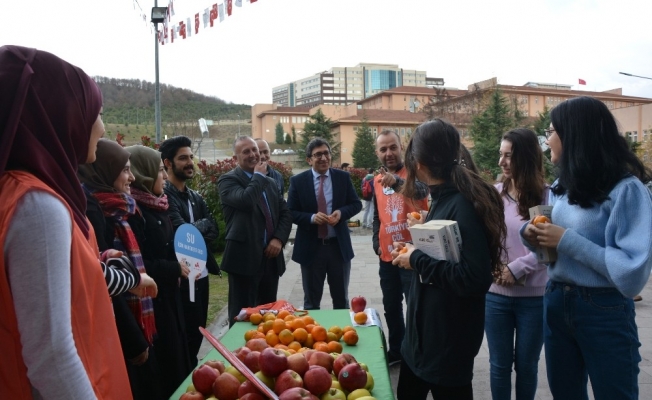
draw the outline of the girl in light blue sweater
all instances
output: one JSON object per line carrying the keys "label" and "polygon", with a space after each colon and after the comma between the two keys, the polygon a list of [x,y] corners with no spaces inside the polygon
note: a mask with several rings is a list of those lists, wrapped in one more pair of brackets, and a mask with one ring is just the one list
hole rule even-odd
{"label": "girl in light blue sweater", "polygon": [[559,258],[548,266],[549,281],[544,297],[544,341],[549,385],[554,399],[588,399],[587,380],[590,376],[595,399],[638,399],[639,343],[632,297],[641,291],[648,279],[652,265],[652,198],[644,183],[649,182],[652,174],[631,151],[625,139],[619,135],[616,121],[603,103],[591,97],[579,97],[561,103],[551,111],[551,128],[545,132],[551,151],[551,161],[559,167],[559,178],[552,186],[553,200],[552,224],[525,224],[521,234],[529,245],[556,248]]}

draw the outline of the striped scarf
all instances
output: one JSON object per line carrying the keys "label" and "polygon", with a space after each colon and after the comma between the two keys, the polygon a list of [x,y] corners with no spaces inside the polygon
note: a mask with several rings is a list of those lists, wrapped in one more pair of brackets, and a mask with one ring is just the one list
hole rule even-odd
{"label": "striped scarf", "polygon": [[[127,220],[129,216],[140,213],[136,206],[136,201],[130,196],[124,193],[94,192],[92,194],[98,201],[103,213],[107,217],[112,217],[115,223],[114,225],[115,231],[114,248],[125,252],[136,267],[140,273],[145,273],[144,262],[135,236]],[[153,305],[151,297],[147,296],[140,298],[126,291],[125,295],[130,308],[144,335],[149,344],[151,345],[156,336],[156,329]]]}

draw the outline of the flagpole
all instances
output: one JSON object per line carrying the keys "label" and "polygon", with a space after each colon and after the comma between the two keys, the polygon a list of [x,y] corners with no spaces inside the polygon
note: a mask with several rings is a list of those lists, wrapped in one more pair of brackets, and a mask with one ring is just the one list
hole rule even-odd
{"label": "flagpole", "polygon": [[[160,97],[159,70],[159,47],[158,26],[158,22],[155,25],[156,30],[155,39],[155,111],[156,133],[156,138],[155,143],[158,144],[161,142],[161,120]],[[154,5],[156,7],[158,7],[157,2],[159,1],[155,0]]]}

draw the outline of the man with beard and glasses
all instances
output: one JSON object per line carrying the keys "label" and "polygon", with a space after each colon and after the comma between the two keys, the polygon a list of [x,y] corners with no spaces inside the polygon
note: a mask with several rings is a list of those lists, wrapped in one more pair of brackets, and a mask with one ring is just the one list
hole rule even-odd
{"label": "man with beard and glasses", "polygon": [[292,226],[292,217],[275,181],[267,176],[267,163],[261,160],[256,142],[248,136],[241,136],[235,139],[233,147],[234,157],[238,165],[218,179],[217,185],[226,224],[226,242],[222,260],[222,268],[228,275],[229,284],[228,305],[229,325],[233,325],[243,308],[251,307],[276,301],[279,278],[285,271],[286,267],[282,250],[288,240]]}
{"label": "man with beard and glasses", "polygon": [[[261,138],[254,138],[255,141],[258,147],[259,151],[260,161],[267,163],[270,159],[270,149],[267,141]],[[278,186],[280,194],[283,195],[285,191],[284,179],[282,175],[268,164],[267,167],[267,176],[275,180]]]}
{"label": "man with beard and glasses", "polygon": [[[191,223],[200,231],[206,243],[208,249],[210,249],[210,243],[219,236],[218,226],[201,195],[187,186],[186,181],[192,179],[195,173],[194,164],[194,155],[191,148],[192,142],[187,136],[177,136],[163,141],[159,149],[164,165],[168,174],[165,189],[169,204],[169,215],[175,229],[185,223]],[[181,280],[181,293],[186,330],[191,361],[194,367],[197,362],[197,356],[203,337],[198,328],[206,327],[208,307],[209,291],[208,272],[221,276],[219,266],[209,250],[206,268],[195,283],[195,302],[190,301],[188,280]]]}

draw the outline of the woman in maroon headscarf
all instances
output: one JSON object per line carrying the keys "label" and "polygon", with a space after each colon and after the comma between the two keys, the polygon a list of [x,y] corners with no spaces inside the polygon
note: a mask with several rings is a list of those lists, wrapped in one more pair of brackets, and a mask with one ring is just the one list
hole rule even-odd
{"label": "woman in maroon headscarf", "polygon": [[76,175],[78,164],[94,161],[97,142],[105,132],[101,117],[101,94],[96,84],[80,69],[49,53],[17,46],[2,46],[0,50],[0,182],[0,353],[3,357],[0,372],[0,399],[69,398],[130,399],[131,395],[105,280],[97,258],[98,250],[94,235],[85,217],[86,199]]}

